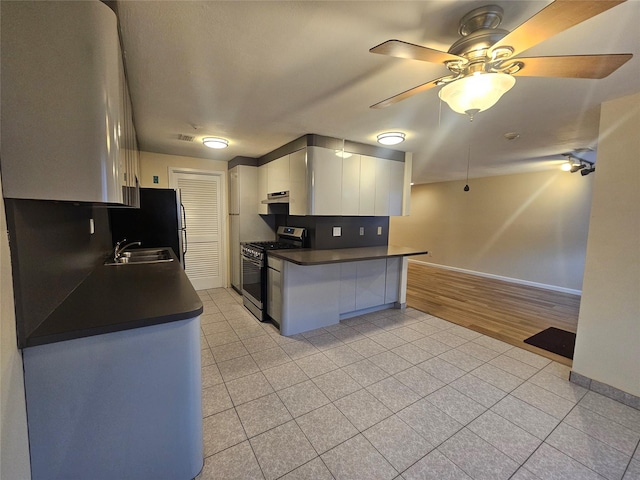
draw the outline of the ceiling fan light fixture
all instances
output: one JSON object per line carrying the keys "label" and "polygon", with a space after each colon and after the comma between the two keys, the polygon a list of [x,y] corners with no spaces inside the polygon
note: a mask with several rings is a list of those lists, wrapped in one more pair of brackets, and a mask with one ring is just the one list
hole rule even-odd
{"label": "ceiling fan light fixture", "polygon": [[439,93],[440,98],[448,104],[451,109],[458,113],[471,115],[486,110],[496,104],[501,97],[515,85],[515,79],[512,75],[501,73],[475,73],[475,74],[453,81],[442,87]]}
{"label": "ceiling fan light fixture", "polygon": [[228,147],[229,143],[227,139],[216,137],[204,137],[203,140],[203,144],[209,148],[218,149],[223,149]]}
{"label": "ceiling fan light fixture", "polygon": [[377,142],[383,145],[389,146],[399,144],[405,140],[405,134],[401,132],[385,132],[377,135]]}

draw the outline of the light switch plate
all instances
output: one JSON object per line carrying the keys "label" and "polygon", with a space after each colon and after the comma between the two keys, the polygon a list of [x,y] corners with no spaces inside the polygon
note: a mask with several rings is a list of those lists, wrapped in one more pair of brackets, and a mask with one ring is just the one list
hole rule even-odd
{"label": "light switch plate", "polygon": [[377,235],[382,235],[382,226],[378,226],[377,229]]}
{"label": "light switch plate", "polygon": [[341,235],[341,227],[337,226],[339,227],[333,227],[333,236],[336,237],[340,237]]}

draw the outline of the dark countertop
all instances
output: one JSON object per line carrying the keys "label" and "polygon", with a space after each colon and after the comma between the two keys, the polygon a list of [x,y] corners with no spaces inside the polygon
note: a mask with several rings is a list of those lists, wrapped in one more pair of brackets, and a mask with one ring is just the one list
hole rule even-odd
{"label": "dark countertop", "polygon": [[388,245],[389,246],[362,247],[352,248],[319,250],[315,249],[300,249],[272,250],[268,251],[268,255],[277,258],[299,265],[308,266],[335,263],[342,263],[367,260],[379,259],[393,257],[427,254],[427,251],[408,247]]}
{"label": "dark countertop", "polygon": [[46,320],[27,337],[25,347],[29,347],[79,338],[188,319],[200,315],[203,311],[203,304],[174,254],[174,261],[165,263],[109,266],[100,264],[92,272]]}

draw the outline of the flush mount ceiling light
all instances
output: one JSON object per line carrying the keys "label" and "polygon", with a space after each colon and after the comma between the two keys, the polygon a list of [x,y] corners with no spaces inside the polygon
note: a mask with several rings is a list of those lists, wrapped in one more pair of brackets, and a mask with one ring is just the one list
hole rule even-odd
{"label": "flush mount ceiling light", "polygon": [[378,143],[389,146],[399,144],[405,140],[405,134],[401,132],[388,132],[377,135],[377,139]]}
{"label": "flush mount ceiling light", "polygon": [[229,141],[223,138],[215,137],[205,137],[207,138],[203,138],[203,144],[208,147],[211,148],[216,149],[220,149],[227,148],[229,144]]}
{"label": "flush mount ceiling light", "polygon": [[443,86],[439,93],[440,98],[448,104],[451,109],[458,113],[469,115],[471,117],[477,113],[486,110],[496,104],[501,97],[515,85],[515,79],[512,75],[501,73],[477,73],[451,82]]}

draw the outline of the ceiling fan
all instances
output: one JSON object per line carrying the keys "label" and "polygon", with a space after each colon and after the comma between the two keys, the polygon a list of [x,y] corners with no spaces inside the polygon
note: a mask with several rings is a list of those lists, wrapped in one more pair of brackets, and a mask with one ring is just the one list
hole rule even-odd
{"label": "ceiling fan", "polygon": [[515,76],[553,77],[598,79],[606,77],[632,58],[633,54],[611,54],[532,57],[516,57],[520,53],[553,36],[627,0],[556,0],[510,32],[499,28],[504,11],[498,5],[489,5],[474,9],[461,18],[458,33],[463,36],[445,52],[397,40],[389,40],[370,49],[372,53],[442,64],[449,70],[450,74],[427,82],[374,104],[370,108],[383,108],[437,86],[443,86],[438,95],[455,111],[471,116],[494,105],[504,93],[515,84]]}

